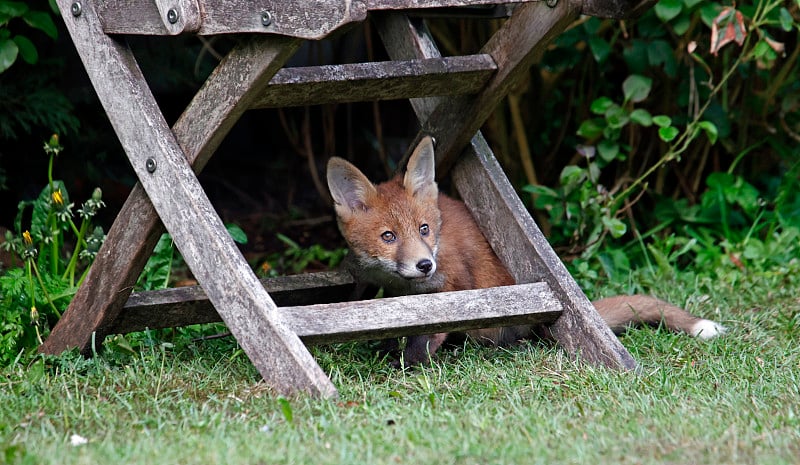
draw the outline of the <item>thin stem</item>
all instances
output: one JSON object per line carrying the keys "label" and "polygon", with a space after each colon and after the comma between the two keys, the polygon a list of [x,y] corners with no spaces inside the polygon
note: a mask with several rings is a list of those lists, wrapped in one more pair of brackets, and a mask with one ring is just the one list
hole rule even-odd
{"label": "thin stem", "polygon": [[46,299],[49,305],[59,320],[61,318],[61,314],[55,306],[45,285],[43,281],[37,266],[32,260],[30,262],[33,266],[33,270],[42,289]]}

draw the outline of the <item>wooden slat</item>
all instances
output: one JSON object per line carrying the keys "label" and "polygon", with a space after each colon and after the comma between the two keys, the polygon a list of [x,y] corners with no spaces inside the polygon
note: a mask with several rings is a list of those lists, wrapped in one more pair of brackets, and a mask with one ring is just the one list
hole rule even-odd
{"label": "wooden slat", "polygon": [[[317,344],[396,337],[411,335],[463,331],[472,329],[525,324],[534,325],[552,323],[561,313],[561,304],[545,282],[493,288],[358,301],[279,307],[280,319],[307,344]],[[175,317],[179,319],[186,315],[177,315],[188,308],[180,302],[182,291],[177,289],[131,296],[127,310],[139,311],[151,318],[156,309],[165,312],[156,319],[145,319],[137,325],[122,322],[118,332],[122,333],[154,327],[144,324],[149,321],[154,323]],[[212,308],[208,305],[202,314],[196,314],[194,323],[221,321]],[[160,303],[152,305],[136,301],[155,298]],[[175,300],[171,305],[166,300]],[[196,321],[202,317],[206,321]],[[121,320],[127,317],[123,313]]]}
{"label": "wooden slat", "polygon": [[[200,35],[243,33],[275,34],[304,39],[320,39],[346,24],[366,19],[366,6],[364,2],[347,0],[201,0],[202,23],[196,33]],[[97,3],[105,34],[170,35],[153,0],[105,0]]]}
{"label": "wooden slat", "polygon": [[[278,392],[286,394],[304,391],[315,396],[331,397],[337,394],[335,388],[296,335],[281,322],[276,307],[255,276],[212,207],[177,140],[164,119],[131,51],[126,45],[107,36],[102,29],[92,3],[82,1],[82,14],[76,17],[70,14],[71,0],[58,0],[59,7],[73,41],[108,117],[143,187],[190,269],[245,352],[268,384]],[[229,85],[236,88],[237,73],[231,73]]]}
{"label": "wooden slat", "polygon": [[[364,1],[350,0],[201,0],[202,22],[198,28],[191,31],[201,35],[244,33],[275,34],[306,39],[320,39],[347,24],[365,20],[368,10],[418,10],[508,4],[531,0],[428,0],[368,0]],[[163,17],[153,0],[106,0],[97,3],[104,31],[108,34],[170,35],[172,31],[165,24]],[[264,21],[264,14],[268,14],[268,21]]]}
{"label": "wooden slat", "polygon": [[282,319],[307,343],[314,344],[395,337],[407,335],[462,331],[472,329],[523,324],[541,324],[551,322],[561,314],[561,305],[545,282],[520,285],[452,292],[407,296],[374,300],[279,308]]}
{"label": "wooden slat", "polygon": [[569,273],[525,208],[482,136],[477,134],[454,167],[452,175],[453,182],[498,256],[518,283],[541,281],[547,282],[564,307],[562,316],[548,328],[557,342],[569,352],[593,364],[600,364],[614,368],[635,369],[638,364],[621,344],[598,314],[591,303]]}
{"label": "wooden slat", "polygon": [[269,86],[254,104],[254,108],[280,107],[381,100],[476,93],[497,69],[490,56],[486,54],[430,59],[287,68],[280,70],[272,79]]}
{"label": "wooden slat", "polygon": [[[121,334],[148,329],[157,329],[182,326],[193,324],[220,322],[221,318],[200,286],[191,286],[153,291],[133,293],[108,332],[112,334]],[[261,279],[262,284],[276,304],[280,306],[294,306],[345,301],[349,299],[355,288],[355,282],[349,273],[341,271],[313,273],[292,276]]]}

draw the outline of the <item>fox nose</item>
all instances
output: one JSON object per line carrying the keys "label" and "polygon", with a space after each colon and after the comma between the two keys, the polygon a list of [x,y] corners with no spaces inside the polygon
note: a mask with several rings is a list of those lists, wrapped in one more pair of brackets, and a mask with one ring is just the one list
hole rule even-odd
{"label": "fox nose", "polygon": [[416,268],[421,272],[426,274],[430,272],[433,268],[433,264],[431,260],[427,259],[422,259],[424,260],[420,260],[416,265]]}

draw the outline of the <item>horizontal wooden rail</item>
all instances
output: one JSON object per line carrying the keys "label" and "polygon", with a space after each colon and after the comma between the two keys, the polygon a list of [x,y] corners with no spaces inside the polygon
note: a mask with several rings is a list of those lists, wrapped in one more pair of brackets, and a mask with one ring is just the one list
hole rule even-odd
{"label": "horizontal wooden rail", "polygon": [[265,91],[253,104],[253,108],[265,108],[398,99],[477,93],[497,69],[492,57],[485,54],[474,55],[440,58],[304,67],[283,68],[273,77]]}
{"label": "horizontal wooden rail", "polygon": [[[471,329],[522,324],[542,324],[554,321],[561,313],[561,305],[546,283],[534,283],[496,288],[347,302],[343,301],[355,287],[351,276],[344,272],[327,272],[263,280],[266,289],[277,304],[281,320],[307,344],[315,344],[394,337],[405,335],[460,331]],[[109,333],[120,333],[222,321],[198,286],[132,294]],[[336,302],[307,304],[332,300]]]}
{"label": "horizontal wooden rail", "polygon": [[[200,285],[160,290],[132,293],[109,332],[116,334],[121,334],[148,329],[158,329],[222,321]],[[278,306],[293,306],[332,302],[340,302],[350,299],[355,289],[355,282],[349,273],[342,270],[263,279],[260,281]]]}
{"label": "horizontal wooden rail", "polygon": [[[202,12],[202,23],[185,28],[167,28],[167,24],[182,24],[179,7],[173,8],[166,21],[154,0],[106,0],[98,3],[98,9],[104,32],[108,34],[159,35],[172,35],[178,32],[189,32],[205,35],[237,33],[259,33],[276,34],[305,39],[321,39],[344,25],[365,20],[368,10],[413,10],[513,3],[519,3],[532,0],[370,0],[363,1],[351,0],[199,0],[199,8]],[[192,4],[194,0],[174,0],[177,5]]]}

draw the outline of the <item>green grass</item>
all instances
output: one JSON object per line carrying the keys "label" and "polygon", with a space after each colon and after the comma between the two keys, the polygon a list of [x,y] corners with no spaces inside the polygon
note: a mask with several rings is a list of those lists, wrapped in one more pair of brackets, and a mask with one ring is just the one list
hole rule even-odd
{"label": "green grass", "polygon": [[[641,374],[622,373],[574,362],[555,347],[532,343],[498,351],[470,344],[440,353],[432,367],[407,371],[392,370],[374,356],[368,344],[354,343],[313,349],[315,355],[341,392],[338,400],[281,399],[264,386],[251,364],[231,340],[192,342],[185,338],[168,345],[142,337],[143,344],[131,355],[115,349],[88,361],[71,355],[42,359],[5,369],[0,384],[0,463],[29,464],[163,463],[168,464],[368,463],[483,464],[520,463],[795,463],[800,455],[800,291],[799,271],[736,274],[735,279],[702,279],[684,274],[654,287],[654,292],[725,324],[730,330],[723,338],[705,342],[655,329],[633,330],[622,341],[641,363]],[[70,438],[74,433],[88,439],[87,445],[71,446]]]}

